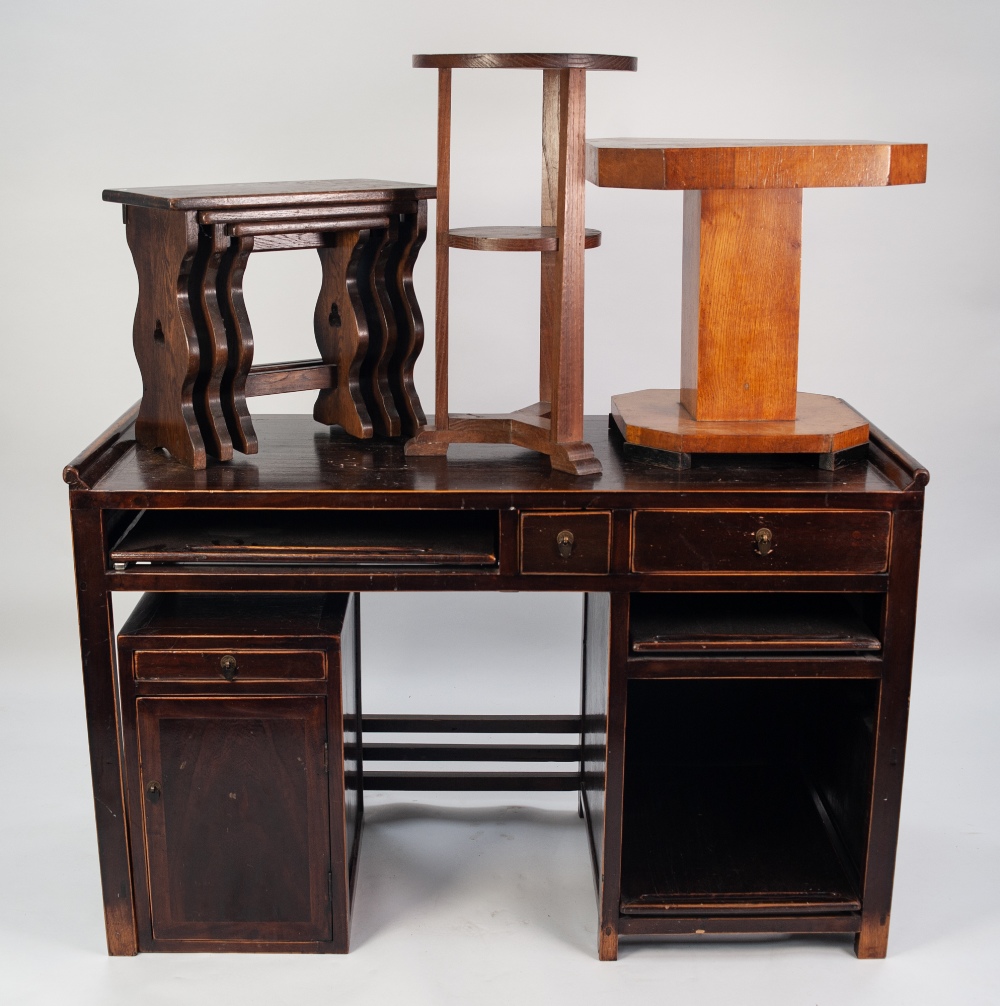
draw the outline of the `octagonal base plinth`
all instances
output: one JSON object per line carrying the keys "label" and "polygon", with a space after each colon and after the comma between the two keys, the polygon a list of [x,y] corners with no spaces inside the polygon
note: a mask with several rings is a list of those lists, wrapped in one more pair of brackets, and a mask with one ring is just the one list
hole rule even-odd
{"label": "octagonal base plinth", "polygon": [[765,421],[695,421],[681,403],[679,390],[650,389],[613,396],[611,416],[627,444],[682,455],[706,453],[719,454],[804,454],[833,455],[868,443],[869,425],[866,419],[839,398],[801,393],[797,394],[797,412],[795,420]]}

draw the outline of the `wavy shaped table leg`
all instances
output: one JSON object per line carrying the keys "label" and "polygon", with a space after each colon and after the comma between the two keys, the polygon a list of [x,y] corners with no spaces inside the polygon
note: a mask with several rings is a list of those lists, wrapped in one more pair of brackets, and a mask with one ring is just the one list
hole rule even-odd
{"label": "wavy shaped table leg", "polygon": [[198,470],[207,465],[206,449],[194,403],[194,392],[200,364],[200,346],[190,303],[190,281],[198,245],[198,226],[195,213],[129,206],[126,215],[126,235],[138,275],[139,292],[133,331],[133,344],[143,383],[143,397],[135,427],[136,441],[149,448],[165,448],[177,459]]}
{"label": "wavy shaped table leg", "polygon": [[314,333],[323,361],[337,365],[337,387],[320,391],[312,413],[316,420],[327,425],[340,425],[351,435],[366,440],[374,435],[373,423],[361,391],[360,374],[369,339],[367,316],[359,287],[366,280],[363,268],[365,246],[369,243],[371,232],[367,230],[337,232],[333,244],[318,249],[322,272],[321,287],[314,315]]}
{"label": "wavy shaped table leg", "polygon": [[229,249],[220,262],[217,280],[218,292],[217,300],[226,334],[228,349],[228,359],[222,383],[221,396],[234,448],[242,453],[255,454],[258,450],[258,442],[246,401],[246,383],[253,360],[253,335],[243,296],[243,278],[248,261],[254,247],[254,236],[242,236],[231,239]]}
{"label": "wavy shaped table leg", "polygon": [[233,455],[233,446],[222,396],[222,387],[229,355],[226,327],[220,310],[218,283],[220,265],[231,244],[222,225],[201,228],[198,253],[191,279],[190,300],[201,351],[199,375],[195,383],[194,401],[208,453],[221,461],[230,460]]}
{"label": "wavy shaped table leg", "polygon": [[387,287],[395,321],[396,339],[392,355],[388,363],[388,378],[400,420],[400,434],[410,437],[426,424],[427,420],[415,388],[413,373],[415,362],[423,346],[424,330],[422,316],[415,296],[413,284],[413,270],[418,253],[426,238],[427,222],[427,201],[420,200],[415,213],[401,215],[397,241],[387,274]]}
{"label": "wavy shaped table leg", "polygon": [[361,288],[369,330],[369,342],[360,373],[361,387],[377,436],[399,437],[400,422],[388,378],[388,361],[393,351],[396,339],[395,319],[389,299],[386,278],[386,271],[398,233],[398,226],[392,220],[389,227],[373,231],[365,261],[367,280]]}

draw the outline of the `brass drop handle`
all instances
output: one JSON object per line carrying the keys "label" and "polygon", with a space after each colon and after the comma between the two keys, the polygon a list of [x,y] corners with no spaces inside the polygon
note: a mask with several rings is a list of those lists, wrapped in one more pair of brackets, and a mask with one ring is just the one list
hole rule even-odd
{"label": "brass drop handle", "polygon": [[155,803],[159,801],[161,794],[161,788],[159,783],[155,781],[151,781],[147,787],[146,792],[150,802]]}
{"label": "brass drop handle", "polygon": [[236,658],[231,654],[222,655],[220,662],[220,669],[223,676],[227,681],[233,681],[236,676],[238,668]]}
{"label": "brass drop handle", "polygon": [[557,547],[560,557],[567,559],[571,557],[574,543],[574,536],[572,532],[568,530],[564,530],[557,533],[556,540]]}
{"label": "brass drop handle", "polygon": [[757,530],[755,534],[755,549],[760,555],[765,556],[769,554],[774,548],[774,538],[773,533],[770,528],[762,527]]}

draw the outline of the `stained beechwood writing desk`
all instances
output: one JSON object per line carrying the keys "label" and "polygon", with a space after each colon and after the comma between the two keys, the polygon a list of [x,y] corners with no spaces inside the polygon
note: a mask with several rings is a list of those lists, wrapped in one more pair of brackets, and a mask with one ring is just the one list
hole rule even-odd
{"label": "stained beechwood writing desk", "polygon": [[[353,871],[365,789],[561,789],[579,792],[597,883],[600,958],[614,959],[620,937],[711,934],[854,934],[859,957],[886,953],[903,772],[923,497],[928,473],[875,428],[861,456],[832,471],[797,457],[714,456],[677,471],[627,460],[606,417],[586,419],[584,435],[600,462],[600,475],[576,476],[551,470],[547,457],[511,446],[455,444],[447,457],[406,457],[401,441],[359,440],[300,415],[255,418],[259,452],[195,470],[136,442],[134,409],[67,466],[88,726],[108,945],[113,955],[156,949],[346,951]],[[384,590],[571,591],[585,595],[581,707],[554,717],[406,717],[362,714],[357,699],[359,593]],[[498,756],[497,745],[386,745],[381,731],[504,731],[562,734],[563,745],[517,745]],[[417,763],[433,754],[435,760],[526,762],[524,772],[427,773]],[[148,591],[140,617],[125,628],[117,661],[112,592]],[[267,898],[238,878],[277,847],[288,859],[268,871]],[[208,873],[177,850],[194,835],[217,868]],[[386,757],[411,770],[377,772]],[[528,770],[558,757],[562,771]],[[244,895],[227,902],[226,884]]]}

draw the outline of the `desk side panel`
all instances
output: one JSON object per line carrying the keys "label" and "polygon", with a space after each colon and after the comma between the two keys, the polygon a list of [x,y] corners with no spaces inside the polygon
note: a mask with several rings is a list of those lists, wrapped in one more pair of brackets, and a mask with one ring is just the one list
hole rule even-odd
{"label": "desk side panel", "polygon": [[613,959],[617,956],[617,931],[618,919],[622,759],[624,702],[614,702],[611,668],[613,635],[612,620],[622,617],[622,604],[627,607],[628,595],[622,594],[590,593],[585,595],[583,674],[583,749],[600,751],[602,756],[583,762],[582,800],[594,864],[599,908],[599,954],[602,960]]}
{"label": "desk side panel", "polygon": [[886,599],[883,631],[885,668],[878,707],[867,851],[863,882],[861,930],[854,944],[859,958],[882,958],[886,957],[902,792],[904,760],[909,708],[923,509],[899,510],[894,516],[889,570],[890,582]]}
{"label": "desk side panel", "polygon": [[108,951],[113,957],[137,954],[136,924],[134,912],[115,686],[115,659],[111,601],[104,568],[105,543],[103,511],[72,508],[71,515],[85,701]]}

